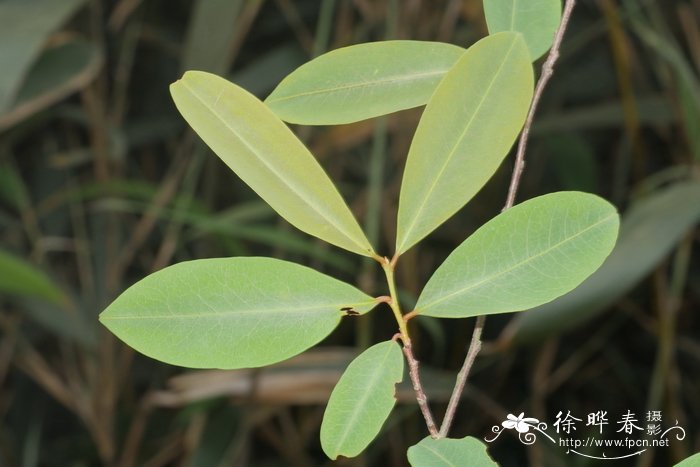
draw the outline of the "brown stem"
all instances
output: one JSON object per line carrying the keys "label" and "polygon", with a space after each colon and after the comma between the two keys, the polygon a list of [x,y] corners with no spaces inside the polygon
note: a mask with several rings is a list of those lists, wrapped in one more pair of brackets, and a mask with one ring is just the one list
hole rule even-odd
{"label": "brown stem", "polygon": [[514,205],[515,198],[525,165],[525,153],[534,116],[543,92],[553,73],[554,66],[559,57],[559,52],[560,46],[575,4],[575,0],[567,0],[562,15],[562,19],[559,27],[556,32],[554,40],[548,56],[542,67],[541,74],[534,92],[533,99],[519,141],[514,169],[504,210],[508,209]]}
{"label": "brown stem", "polygon": [[481,348],[481,336],[486,317],[482,315],[477,317],[475,326],[469,348],[463,365],[458,374],[454,389],[449,401],[448,405],[439,433],[440,438],[447,436],[455,414],[469,374],[477,355]]}
{"label": "brown stem", "polygon": [[427,402],[427,397],[423,389],[419,374],[419,363],[415,358],[412,351],[412,345],[410,341],[407,342],[403,341],[403,352],[407,360],[409,367],[409,373],[416,396],[417,401],[424,418],[430,434],[434,438],[439,438],[438,430]]}
{"label": "brown stem", "polygon": [[[511,208],[514,204],[516,195],[525,165],[525,153],[533,120],[542,94],[553,73],[554,65],[559,57],[560,46],[575,4],[575,0],[566,0],[560,25],[556,32],[554,40],[548,56],[543,65],[540,77],[537,83],[530,108],[519,140],[514,168],[505,205],[503,211]],[[485,321],[485,316],[478,316],[472,337],[463,366],[458,374],[454,388],[439,432],[438,437],[446,437],[449,432],[459,402],[474,361],[481,348],[481,336]]]}

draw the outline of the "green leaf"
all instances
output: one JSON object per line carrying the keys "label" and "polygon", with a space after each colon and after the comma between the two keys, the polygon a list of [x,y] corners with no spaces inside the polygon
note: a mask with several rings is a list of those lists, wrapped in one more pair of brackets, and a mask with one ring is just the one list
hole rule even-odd
{"label": "green leaf", "polygon": [[403,253],[445,221],[467,203],[483,186],[495,172],[510,149],[524,122],[533,92],[533,72],[526,46],[520,34],[506,32],[487,37],[472,46],[442,80],[427,106],[417,129],[409,153],[401,189],[398,215],[397,252]]}
{"label": "green leaf", "polygon": [[284,79],[264,102],[280,117],[287,122],[311,125],[328,125],[354,122],[426,104],[440,81],[465,51],[461,48],[447,43],[399,40],[361,44],[338,49],[322,55],[300,67]]}
{"label": "green leaf", "polygon": [[637,202],[623,217],[619,239],[613,251],[600,269],[576,289],[556,300],[519,315],[511,324],[508,333],[508,338],[518,343],[533,342],[576,327],[600,314],[631,290],[655,268],[689,230],[700,221],[700,181],[691,181],[676,184]]}
{"label": "green leaf", "polygon": [[171,85],[171,93],[178,109],[192,127],[214,152],[274,209],[289,222],[301,230],[347,250],[370,257],[375,253],[352,214],[335,187],[316,160],[285,124],[278,119],[263,103],[246,91],[222,78],[208,73],[189,71],[179,80]]}
{"label": "green leaf", "polygon": [[683,115],[682,121],[690,148],[696,160],[700,160],[700,136],[697,130],[700,119],[700,82],[691,64],[687,59],[682,49],[675,44],[673,40],[669,40],[652,27],[647,25],[639,17],[639,11],[631,16],[631,24],[635,32],[645,44],[663,60],[667,62],[674,75],[678,96],[677,100]]}
{"label": "green leaf", "polygon": [[698,453],[688,458],[687,458],[674,466],[675,467],[699,467],[700,465],[700,453]]}
{"label": "green leaf", "polygon": [[53,303],[60,304],[65,300],[64,294],[54,282],[43,272],[24,260],[8,253],[0,249],[0,293],[39,298]]}
{"label": "green leaf", "polygon": [[481,227],[452,253],[432,276],[419,298],[416,307],[418,313],[429,316],[457,318],[488,314],[521,311],[550,301],[573,289],[598,268],[613,249],[618,232],[619,218],[614,207],[606,201],[594,195],[580,192],[558,192],[531,199],[502,213]]}
{"label": "green leaf", "polygon": [[399,345],[392,340],[371,346],[351,362],[334,389],[329,400],[324,416],[321,428],[321,444],[324,451],[330,459],[335,459],[339,456],[354,457],[361,453],[377,435],[396,403],[395,392],[395,385],[403,379],[403,356]]}
{"label": "green leaf", "polygon": [[0,4],[0,61],[3,71],[0,75],[0,113],[6,111],[13,103],[28,70],[39,55],[44,44],[49,35],[61,25],[83,4],[86,0],[2,0]]}
{"label": "green leaf", "polygon": [[561,0],[486,0],[483,5],[489,32],[493,34],[505,31],[521,32],[528,47],[533,62],[544,54],[552,45],[561,17]]}
{"label": "green leaf", "polygon": [[129,288],[100,315],[100,321],[118,337],[138,351],[158,360],[185,367],[230,369],[262,366],[286,359],[304,351],[330,334],[345,313],[341,308],[350,307],[362,315],[375,306],[375,300],[351,286],[306,267],[271,258],[239,257],[235,258],[198,260],[178,264],[152,274]]}
{"label": "green leaf", "polygon": [[408,449],[408,459],[412,467],[461,467],[467,465],[471,467],[498,467],[498,464],[491,459],[486,450],[486,446],[478,440],[472,437],[467,437],[460,439],[451,439],[447,438],[435,439],[428,437]]}

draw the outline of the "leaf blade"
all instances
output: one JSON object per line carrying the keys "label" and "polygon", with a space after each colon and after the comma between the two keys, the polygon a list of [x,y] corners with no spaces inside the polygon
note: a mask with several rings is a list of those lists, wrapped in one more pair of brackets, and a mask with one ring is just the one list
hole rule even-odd
{"label": "leaf blade", "polygon": [[399,345],[392,340],[374,345],[366,350],[351,362],[334,389],[328,403],[321,427],[321,442],[323,450],[332,460],[340,456],[353,457],[361,453],[376,436],[396,403],[395,392],[395,385],[403,379],[403,357]]}
{"label": "leaf blade", "polygon": [[594,195],[577,192],[558,192],[534,198],[505,211],[481,227],[451,254],[428,281],[416,304],[417,313],[428,316],[453,318],[519,311],[551,301],[576,287],[601,265],[614,246],[619,226],[619,218],[614,207],[604,200]]}
{"label": "leaf blade", "polygon": [[350,123],[422,105],[427,102],[442,78],[463,53],[464,49],[451,44],[433,42],[398,40],[361,44],[337,49],[322,55],[298,68],[284,79],[264,102],[283,120],[293,123],[312,125],[325,125]]}
{"label": "leaf blade", "polygon": [[224,79],[210,73],[189,71],[179,80],[171,85],[171,94],[182,115],[205,142],[234,172],[284,218],[302,231],[357,254],[372,257],[375,253],[351,212],[333,184],[313,156],[288,128],[261,102],[249,93]]}
{"label": "leaf blade", "polygon": [[488,28],[491,34],[507,31],[520,32],[525,39],[533,61],[541,57],[552,45],[556,31],[559,25],[561,16],[561,0],[489,0],[484,3],[484,11]]}
{"label": "leaf blade", "polygon": [[600,269],[574,290],[552,302],[544,304],[518,316],[510,323],[506,337],[501,338],[520,344],[536,341],[571,329],[595,317],[639,284],[671,250],[687,231],[700,222],[700,181],[688,181],[679,183],[648,196],[634,204],[622,218],[619,239],[614,249]]}
{"label": "leaf blade", "polygon": [[172,364],[195,368],[218,368],[227,369],[257,367],[280,361],[300,353],[329,335],[345,313],[341,308],[350,307],[362,315],[374,307],[375,300],[350,285],[300,265],[270,258],[237,257],[190,261],[171,266],[148,276],[125,291],[100,315],[100,321],[122,340],[147,356]]}
{"label": "leaf blade", "polygon": [[506,32],[487,37],[468,49],[440,83],[425,110],[410,148],[400,193],[396,253],[403,253],[427,235],[460,209],[477,193],[494,173],[507,154],[524,122],[533,92],[534,79],[527,49],[520,35]]}
{"label": "leaf blade", "polygon": [[430,437],[426,437],[417,444],[408,448],[408,460],[412,467],[459,467],[465,465],[465,462],[474,467],[496,467],[498,466],[487,453],[485,444],[470,436],[460,439],[452,439],[448,438],[434,439]]}

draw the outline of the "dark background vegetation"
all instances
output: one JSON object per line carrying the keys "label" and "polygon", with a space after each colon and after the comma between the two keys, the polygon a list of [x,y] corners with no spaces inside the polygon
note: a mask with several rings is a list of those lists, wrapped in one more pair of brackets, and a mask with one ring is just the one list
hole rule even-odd
{"label": "dark background vegetation", "polygon": [[[319,447],[318,430],[328,393],[354,351],[395,333],[388,307],[356,320],[347,319],[318,349],[271,369],[238,372],[194,371],[173,367],[133,353],[97,323],[97,314],[128,285],[169,264],[197,258],[262,254],[299,262],[360,285],[375,294],[385,294],[377,266],[302,234],[281,220],[188,131],[169,97],[168,85],[188,69],[203,69],[223,74],[263,99],[288,72],[323,51],[362,42],[392,38],[448,41],[465,47],[487,33],[480,0],[1,0],[0,5],[0,455],[0,466],[228,466],[329,465]],[[687,430],[685,439],[631,460],[603,463],[572,456],[542,440],[525,448],[508,432],[488,447],[493,457],[507,466],[619,465],[668,466],[700,449],[700,268],[696,224],[700,218],[700,0],[579,1],[553,78],[538,113],[519,200],[561,189],[589,190],[611,200],[624,214],[623,236],[613,261],[580,294],[530,314],[489,317],[485,341],[451,435],[483,437],[509,413],[521,413],[551,423],[560,409],[585,419],[587,413],[606,409],[614,433],[621,415],[631,409],[643,423],[647,410],[662,410],[666,427],[677,422]],[[405,158],[421,108],[379,119],[337,127],[294,127],[337,184],[360,221],[377,233],[377,251],[391,255],[398,189]],[[441,260],[481,223],[497,214],[504,203],[513,160],[509,157],[495,177],[465,209],[401,259],[398,270],[400,290],[409,304]],[[420,319],[411,322],[429,396],[439,419],[471,334],[472,322]],[[405,450],[428,434],[409,388],[401,388],[401,401],[378,440],[360,457],[341,465],[406,466]],[[576,435],[582,438],[591,432],[581,424]]]}

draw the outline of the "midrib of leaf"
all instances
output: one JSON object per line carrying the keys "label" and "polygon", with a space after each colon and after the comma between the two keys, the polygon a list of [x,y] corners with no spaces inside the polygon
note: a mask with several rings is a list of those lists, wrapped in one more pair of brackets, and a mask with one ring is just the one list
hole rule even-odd
{"label": "midrib of leaf", "polygon": [[350,303],[344,302],[336,304],[332,304],[304,307],[267,308],[249,309],[237,311],[229,311],[205,313],[176,314],[160,315],[145,315],[123,316],[105,316],[101,318],[102,321],[113,320],[136,320],[159,319],[201,318],[214,317],[237,317],[241,315],[265,313],[301,313],[314,311],[333,308],[337,307],[339,312],[341,307],[351,306],[353,307],[372,304],[372,301],[357,303]]}
{"label": "midrib of leaf", "polygon": [[453,147],[444,162],[436,178],[435,177],[415,214],[411,223],[407,229],[405,234],[403,235],[404,239],[400,246],[397,246],[397,253],[401,252],[409,235],[415,227],[417,221],[425,207],[427,202],[455,153],[457,148],[467,133],[470,129],[473,122],[490,93],[493,86],[500,76],[501,72],[511,53],[515,45],[514,41],[510,47],[491,82],[489,84],[479,103]]}
{"label": "midrib of leaf", "polygon": [[[349,421],[345,425],[345,429],[342,433],[336,446],[342,446],[346,439],[350,431],[348,428],[352,426],[354,422],[357,418],[360,411],[358,410],[354,410]],[[377,370],[381,368],[388,358],[394,347],[389,347],[383,358],[381,364],[376,366],[368,387],[371,387],[375,384],[382,372]],[[370,391],[366,391],[357,403],[355,407],[365,407],[365,403],[369,398]]]}
{"label": "midrib of leaf", "polygon": [[333,217],[329,217],[326,212],[310,200],[304,197],[300,191],[272,166],[250,145],[248,141],[232,128],[221,115],[217,112],[216,107],[212,107],[206,102],[183,80],[180,80],[184,87],[230,131],[243,143],[272,174],[286,186],[301,200],[324,219],[340,234],[363,251],[367,251],[367,246],[362,245],[348,235],[343,229],[338,226]]}
{"label": "midrib of leaf", "polygon": [[279,98],[265,100],[268,105],[269,104],[297,98],[321,94],[326,94],[337,93],[353,89],[358,89],[367,87],[380,86],[396,83],[405,82],[416,81],[420,79],[447,73],[446,72],[449,68],[444,69],[432,72],[412,74],[406,77],[396,77],[389,79],[370,81],[360,83],[341,86],[336,87],[298,93],[292,95]]}
{"label": "midrib of leaf", "polygon": [[422,446],[423,449],[425,449],[433,454],[438,458],[443,461],[450,466],[457,467],[451,461],[446,458],[440,453],[439,452],[434,450],[427,446]]}
{"label": "midrib of leaf", "polygon": [[515,27],[516,19],[516,13],[518,0],[513,0],[513,3],[511,13],[511,19],[509,31],[516,31]]}
{"label": "midrib of leaf", "polygon": [[588,231],[608,221],[616,216],[616,214],[611,214],[591,225],[571,236],[553,245],[537,254],[515,264],[509,268],[481,280],[466,287],[457,290],[434,301],[417,310],[417,314],[423,311],[458,294],[465,293],[512,271],[556,249],[578,237],[584,234]]}

